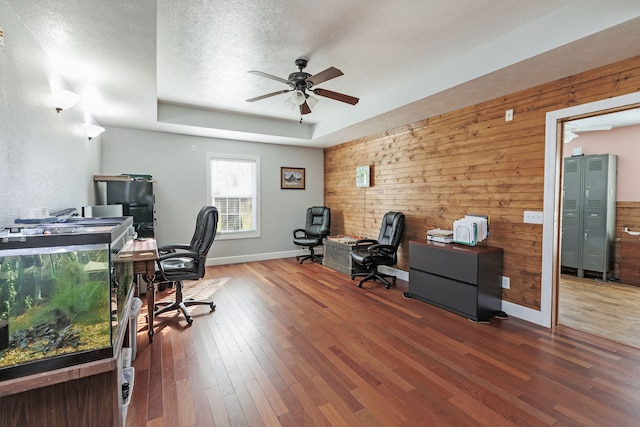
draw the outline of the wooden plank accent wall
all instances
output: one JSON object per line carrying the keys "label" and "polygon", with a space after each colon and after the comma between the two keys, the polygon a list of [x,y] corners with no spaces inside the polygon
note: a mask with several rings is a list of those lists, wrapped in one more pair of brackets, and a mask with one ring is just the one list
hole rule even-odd
{"label": "wooden plank accent wall", "polygon": [[[452,221],[469,213],[490,215],[491,224],[488,245],[504,248],[504,275],[511,277],[511,288],[502,292],[504,300],[535,309],[540,309],[541,289],[542,225],[523,223],[523,210],[542,211],[544,192],[545,124],[546,112],[634,92],[640,91],[640,56],[489,101],[328,148],[324,150],[325,186],[324,203],[332,209],[332,233],[377,237],[382,216],[388,211],[403,211],[407,218],[406,234],[399,251],[398,269],[408,270],[408,241],[415,239],[425,239],[426,231],[433,228],[452,229]],[[371,188],[355,188],[356,166],[371,165]],[[505,122],[504,116],[507,109],[514,109],[514,121]]]}
{"label": "wooden plank accent wall", "polygon": [[640,231],[640,201],[635,202],[617,202],[616,207],[616,237],[619,238],[622,236],[624,227],[628,227],[631,231]]}
{"label": "wooden plank accent wall", "polygon": [[[616,202],[616,241],[613,249],[614,269],[613,267],[614,278],[620,280],[620,283],[628,284],[636,286],[640,286],[640,281],[638,277],[640,274],[640,259],[635,252],[629,252],[629,248],[638,246],[638,237],[623,232],[624,227],[628,227],[632,231],[640,231],[640,201],[636,202]],[[634,242],[634,246],[629,244]]]}

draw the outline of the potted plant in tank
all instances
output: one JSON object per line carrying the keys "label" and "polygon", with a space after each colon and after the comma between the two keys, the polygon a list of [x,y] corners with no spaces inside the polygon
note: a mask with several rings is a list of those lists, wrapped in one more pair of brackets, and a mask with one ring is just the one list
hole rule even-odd
{"label": "potted plant in tank", "polygon": [[17,293],[15,288],[16,282],[15,267],[11,265],[10,260],[0,259],[0,351],[5,350],[9,345],[9,317],[12,309],[15,303]]}

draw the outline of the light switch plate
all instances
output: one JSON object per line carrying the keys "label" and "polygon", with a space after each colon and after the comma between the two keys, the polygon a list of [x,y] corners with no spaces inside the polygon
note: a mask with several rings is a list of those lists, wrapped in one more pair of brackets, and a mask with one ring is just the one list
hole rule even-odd
{"label": "light switch plate", "polygon": [[505,276],[502,276],[502,288],[506,289],[510,289],[510,278]]}
{"label": "light switch plate", "polygon": [[510,110],[506,110],[505,115],[505,121],[512,121],[513,119],[513,109],[508,109]]}
{"label": "light switch plate", "polygon": [[543,212],[541,211],[524,211],[524,215],[523,220],[524,223],[539,224],[543,224]]}

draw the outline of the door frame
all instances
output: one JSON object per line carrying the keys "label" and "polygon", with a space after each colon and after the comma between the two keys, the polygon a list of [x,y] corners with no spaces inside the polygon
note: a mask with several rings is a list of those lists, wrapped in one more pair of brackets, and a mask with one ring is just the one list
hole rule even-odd
{"label": "door frame", "polygon": [[600,113],[617,111],[640,105],[640,92],[634,93],[592,102],[549,112],[546,115],[544,181],[543,224],[542,241],[541,302],[540,310],[536,312],[528,312],[528,320],[547,327],[555,326],[557,322],[559,267],[560,204],[561,191],[562,131],[564,121],[582,116],[586,117]]}

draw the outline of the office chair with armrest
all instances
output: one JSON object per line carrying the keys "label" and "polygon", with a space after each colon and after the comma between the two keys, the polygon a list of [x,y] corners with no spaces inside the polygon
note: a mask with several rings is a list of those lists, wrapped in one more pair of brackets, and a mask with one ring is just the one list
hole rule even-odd
{"label": "office chair with armrest", "polygon": [[364,273],[356,273],[351,276],[352,281],[357,276],[366,276],[358,283],[358,287],[362,287],[363,282],[378,279],[385,283],[385,288],[390,289],[390,282],[385,278],[392,278],[394,284],[396,281],[396,276],[386,274],[378,272],[378,266],[382,265],[387,266],[394,266],[397,262],[397,251],[403,236],[405,223],[405,214],[398,212],[389,212],[384,215],[381,226],[381,229],[377,240],[369,239],[359,240],[353,249],[351,254],[353,263],[364,266],[368,271]]}
{"label": "office chair with armrest", "polygon": [[197,217],[195,230],[189,245],[169,245],[158,248],[159,254],[154,283],[173,283],[176,288],[174,302],[157,302],[155,307],[154,316],[173,310],[180,310],[184,315],[189,325],[193,321],[187,310],[187,306],[200,305],[209,305],[212,312],[216,308],[215,303],[208,301],[197,301],[192,298],[183,298],[183,280],[200,280],[205,274],[205,264],[209,250],[215,238],[218,220],[218,209],[212,206],[204,206],[200,211]]}
{"label": "office chair with armrest", "polygon": [[312,262],[316,260],[321,263],[321,256],[314,253],[314,248],[323,244],[323,239],[329,235],[330,231],[330,223],[331,219],[330,208],[322,206],[316,206],[307,208],[305,228],[293,230],[293,243],[301,246],[308,247],[310,251],[310,255],[299,256],[295,256],[301,265],[304,260],[311,259]]}

